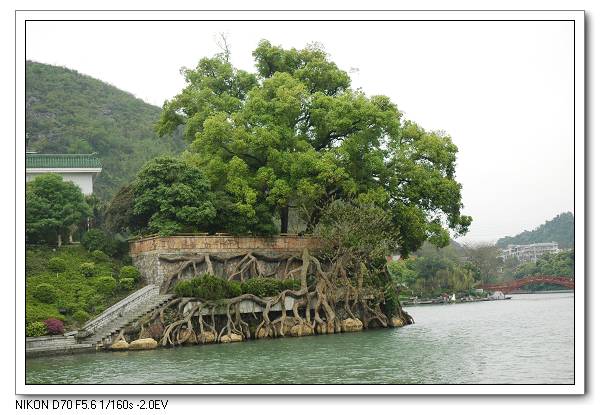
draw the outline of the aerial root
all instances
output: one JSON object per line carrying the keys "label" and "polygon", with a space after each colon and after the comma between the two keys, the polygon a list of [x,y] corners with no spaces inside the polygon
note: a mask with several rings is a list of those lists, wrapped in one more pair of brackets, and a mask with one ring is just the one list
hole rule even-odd
{"label": "aerial root", "polygon": [[[176,298],[139,321],[140,335],[151,325],[160,323],[163,330],[159,343],[164,346],[176,346],[188,343],[228,342],[273,337],[336,333],[342,331],[342,317],[361,321],[365,329],[375,321],[380,328],[395,324],[381,310],[379,298],[363,298],[362,281],[367,268],[360,264],[351,271],[357,279],[357,286],[352,285],[347,269],[348,259],[338,261],[325,271],[319,260],[305,249],[301,255],[267,255],[251,252],[245,254],[225,256],[209,254],[160,259],[173,263],[180,263],[175,272],[169,275],[163,287],[169,287],[191,270],[195,276],[200,269],[199,265],[204,264],[208,272],[214,274],[215,269],[228,272],[227,279],[243,281],[254,276],[265,275],[265,269],[258,260],[272,264],[270,275],[276,275],[280,278],[300,279],[300,290],[285,290],[272,297],[261,298],[250,294],[243,294],[237,297],[218,301],[209,301],[193,298]],[[413,324],[413,318],[399,307],[395,313],[403,324]],[[252,305],[246,316],[242,313],[242,304],[246,300]],[[289,296],[294,299],[290,315],[286,309],[286,300]],[[274,319],[272,312],[279,307],[280,314]],[[308,274],[315,277],[309,288]],[[173,310],[167,323],[166,310]]]}

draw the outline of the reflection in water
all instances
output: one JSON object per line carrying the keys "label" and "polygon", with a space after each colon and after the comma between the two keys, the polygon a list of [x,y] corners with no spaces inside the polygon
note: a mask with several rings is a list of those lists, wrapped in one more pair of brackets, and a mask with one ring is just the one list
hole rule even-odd
{"label": "reflection in water", "polygon": [[268,384],[371,383],[417,384],[486,383],[533,383],[570,384],[574,382],[574,296],[567,294],[514,295],[512,300],[465,304],[411,307],[406,310],[415,318],[416,325],[395,329],[370,330],[357,333],[266,340],[220,345],[196,346],[146,351],[99,353],[38,358],[27,360],[26,379],[28,384],[110,383],[115,384],[181,383]]}

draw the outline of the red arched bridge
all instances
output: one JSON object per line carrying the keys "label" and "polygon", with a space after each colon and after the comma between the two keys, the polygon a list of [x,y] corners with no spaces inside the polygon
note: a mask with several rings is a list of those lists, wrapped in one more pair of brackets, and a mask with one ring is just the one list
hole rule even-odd
{"label": "red arched bridge", "polygon": [[574,278],[563,276],[553,276],[533,275],[524,278],[498,284],[491,284],[479,286],[483,289],[489,291],[500,291],[504,293],[509,293],[517,290],[527,285],[534,284],[546,284],[559,285],[569,289],[574,289]]}

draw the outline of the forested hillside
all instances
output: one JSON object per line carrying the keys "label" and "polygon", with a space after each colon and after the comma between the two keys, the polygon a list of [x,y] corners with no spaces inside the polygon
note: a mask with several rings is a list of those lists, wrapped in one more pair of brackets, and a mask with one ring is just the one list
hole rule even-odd
{"label": "forested hillside", "polygon": [[95,193],[102,199],[107,200],[123,185],[129,182],[145,161],[161,154],[171,154],[180,152],[185,147],[179,131],[168,137],[159,138],[153,128],[161,113],[161,108],[146,103],[130,94],[110,85],[70,69],[28,61],[26,65],[26,116],[27,150],[48,153],[86,153],[97,152],[102,161],[103,169],[95,184]]}
{"label": "forested hillside", "polygon": [[525,231],[515,236],[500,238],[497,242],[497,247],[505,247],[509,244],[528,244],[542,242],[549,242],[554,241],[558,243],[560,248],[572,248],[574,244],[574,215],[570,212],[565,212],[558,215],[551,220],[544,223],[532,231]]}

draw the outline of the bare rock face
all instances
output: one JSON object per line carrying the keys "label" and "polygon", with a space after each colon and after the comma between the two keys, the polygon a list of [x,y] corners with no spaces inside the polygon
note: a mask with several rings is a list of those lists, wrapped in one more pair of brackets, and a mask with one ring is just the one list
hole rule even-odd
{"label": "bare rock face", "polygon": [[363,324],[361,320],[357,319],[347,318],[341,322],[341,328],[343,332],[352,332],[361,331],[363,328]]}
{"label": "bare rock face", "polygon": [[182,339],[185,344],[197,344],[198,342],[197,337],[194,331],[192,330],[187,330],[182,334],[181,335],[181,341]]}
{"label": "bare rock face", "polygon": [[200,334],[197,338],[198,343],[206,344],[209,343],[214,343],[216,340],[216,335],[212,332],[205,331],[204,333]]}
{"label": "bare rock face", "polygon": [[320,334],[331,334],[335,333],[335,326],[333,321],[331,322],[327,322],[324,324],[317,324],[316,329],[317,333]]}
{"label": "bare rock face", "polygon": [[295,325],[295,321],[293,318],[289,317],[284,320],[283,328],[283,332],[284,336],[286,336],[291,335],[291,331],[292,329]]}
{"label": "bare rock face", "polygon": [[395,316],[391,318],[388,324],[392,327],[401,327],[405,325],[405,323],[403,319],[397,316]]}
{"label": "bare rock face", "polygon": [[130,346],[125,340],[119,340],[115,342],[110,346],[111,351],[112,350],[128,350]]}
{"label": "bare rock face", "polygon": [[308,336],[313,334],[311,327],[305,324],[298,324],[293,326],[290,330],[290,335],[294,337]]}
{"label": "bare rock face", "polygon": [[267,338],[269,335],[268,331],[263,327],[261,327],[256,333],[255,337],[257,338],[255,339],[260,339]]}
{"label": "bare rock face", "polygon": [[220,340],[221,344],[222,343],[240,342],[243,340],[242,336],[234,333],[230,334],[232,335],[223,335]]}
{"label": "bare rock face", "polygon": [[142,338],[144,339],[140,339],[132,341],[129,345],[129,350],[144,350],[155,349],[158,345],[157,341],[151,338]]}

